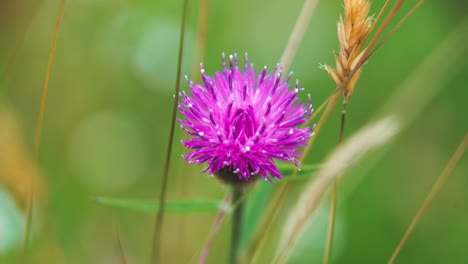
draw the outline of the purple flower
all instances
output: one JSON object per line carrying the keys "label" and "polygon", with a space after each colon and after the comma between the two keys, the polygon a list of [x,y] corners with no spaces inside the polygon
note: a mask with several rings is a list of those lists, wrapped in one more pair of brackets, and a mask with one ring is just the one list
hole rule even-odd
{"label": "purple flower", "polygon": [[308,105],[299,104],[297,95],[300,89],[297,82],[294,90],[290,90],[288,84],[291,74],[282,82],[282,69],[279,64],[270,75],[265,66],[258,76],[252,66],[248,64],[247,53],[245,57],[244,71],[239,70],[237,55],[229,57],[229,68],[227,68],[224,53],[222,57],[223,72],[216,72],[213,77],[206,75],[202,64],[201,71],[203,83],[195,84],[186,78],[191,90],[191,95],[182,92],[179,109],[185,120],[178,119],[183,130],[193,137],[181,140],[184,146],[195,151],[183,156],[189,163],[208,164],[207,170],[211,174],[221,174],[224,180],[241,183],[254,177],[261,176],[271,181],[272,177],[281,179],[282,177],[275,163],[274,159],[292,162],[298,166],[299,162],[296,158],[300,156],[297,152],[299,147],[305,145],[312,134],[310,127],[300,128],[296,127],[306,122],[314,112],[310,101],[310,95]]}

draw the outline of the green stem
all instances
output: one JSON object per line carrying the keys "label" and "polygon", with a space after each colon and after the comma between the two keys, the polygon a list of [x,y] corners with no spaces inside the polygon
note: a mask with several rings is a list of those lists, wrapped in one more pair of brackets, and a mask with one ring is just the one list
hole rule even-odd
{"label": "green stem", "polygon": [[236,205],[233,213],[232,224],[231,244],[230,261],[231,264],[238,264],[238,254],[241,236],[242,230],[242,224],[245,205],[245,199],[241,199],[244,193],[244,188],[240,187],[233,187],[232,193],[233,191],[232,205]]}
{"label": "green stem", "polygon": [[156,218],[153,236],[152,263],[162,263],[161,259],[161,241],[163,224],[165,209],[165,203],[169,173],[169,169],[172,152],[172,146],[173,142],[176,118],[180,87],[182,68],[182,63],[184,48],[185,31],[186,25],[186,19],[188,15],[188,0],[184,0],[182,10],[182,16],[181,20],[177,66],[176,82],[175,89],[170,130],[163,175],[162,178],[161,189],[159,197],[159,209]]}
{"label": "green stem", "polygon": [[[339,181],[337,176],[334,180],[332,194],[329,219],[326,244],[325,249],[324,259],[323,263],[326,264],[330,263],[332,254],[334,234],[335,231],[336,213],[338,197],[338,191]],[[346,116],[347,110],[347,95],[345,94],[344,96],[341,115],[341,121],[339,138],[338,147],[342,144],[344,136]]]}

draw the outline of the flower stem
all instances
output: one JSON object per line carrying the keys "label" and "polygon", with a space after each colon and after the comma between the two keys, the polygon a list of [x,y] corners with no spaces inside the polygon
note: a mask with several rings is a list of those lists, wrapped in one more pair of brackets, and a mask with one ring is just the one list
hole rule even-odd
{"label": "flower stem", "polygon": [[230,262],[232,264],[238,264],[238,253],[242,230],[242,225],[245,203],[245,199],[242,199],[244,192],[244,187],[233,187],[232,194],[233,192],[232,204],[234,205],[238,204],[234,208],[233,216],[232,221],[232,226],[231,243]]}

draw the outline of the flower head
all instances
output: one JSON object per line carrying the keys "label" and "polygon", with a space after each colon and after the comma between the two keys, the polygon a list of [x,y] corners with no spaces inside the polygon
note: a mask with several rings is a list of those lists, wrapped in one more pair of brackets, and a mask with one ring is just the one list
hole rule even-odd
{"label": "flower head", "polygon": [[229,69],[226,64],[226,60],[223,53],[223,71],[211,76],[206,75],[202,64],[201,71],[203,83],[195,84],[186,78],[191,90],[191,95],[182,92],[179,109],[185,120],[179,119],[182,129],[193,137],[181,140],[184,146],[195,151],[183,156],[189,163],[208,164],[207,170],[211,175],[216,174],[226,181],[232,183],[240,183],[259,176],[271,181],[272,177],[282,179],[274,160],[281,160],[295,163],[298,167],[298,147],[305,145],[312,133],[309,127],[297,128],[297,126],[306,122],[313,112],[310,97],[307,105],[299,104],[297,94],[304,88],[299,88],[297,81],[294,90],[289,89],[288,81],[292,75],[281,81],[282,69],[278,64],[272,74],[268,74],[265,66],[258,76],[252,66],[248,64],[248,59],[246,54],[243,72],[239,69],[237,55],[229,56]]}

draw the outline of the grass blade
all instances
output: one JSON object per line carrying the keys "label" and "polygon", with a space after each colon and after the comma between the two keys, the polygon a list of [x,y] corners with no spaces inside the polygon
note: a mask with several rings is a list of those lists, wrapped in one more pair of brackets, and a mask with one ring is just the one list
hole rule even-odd
{"label": "grass blade", "polygon": [[[181,214],[198,213],[208,212],[209,213],[218,212],[222,206],[222,201],[198,200],[173,200],[171,201],[166,201],[165,204],[165,208],[164,208],[167,213],[177,213]],[[96,197],[96,202],[101,205],[123,209],[152,213],[160,211],[160,205],[159,201],[152,201],[132,199],[119,198],[107,197]]]}

